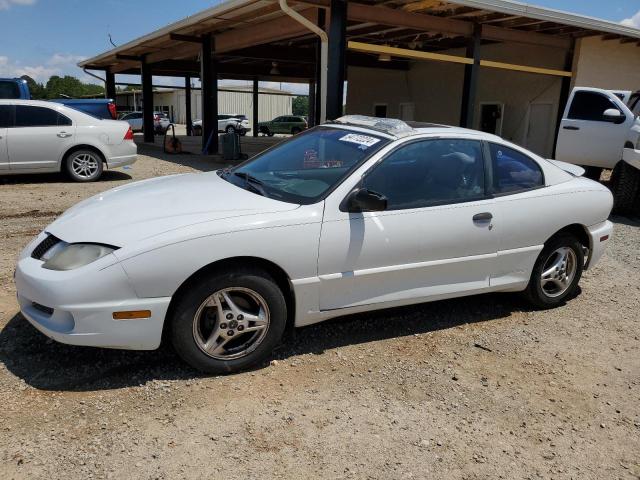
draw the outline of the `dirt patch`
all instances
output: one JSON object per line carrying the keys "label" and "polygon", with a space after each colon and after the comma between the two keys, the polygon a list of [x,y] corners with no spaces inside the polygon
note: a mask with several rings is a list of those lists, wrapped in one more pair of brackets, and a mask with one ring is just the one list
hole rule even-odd
{"label": "dirt patch", "polygon": [[25,244],[60,213],[83,198],[127,182],[162,175],[214,169],[219,166],[197,156],[155,157],[142,155],[133,168],[109,174],[96,184],[73,184],[56,175],[0,178],[0,390],[0,477],[5,478],[378,478],[382,479],[429,478],[466,479],[495,478],[640,478],[640,249],[640,223],[617,217],[614,238],[601,264],[583,276],[581,293],[562,308],[543,312],[532,311],[515,295],[486,295],[355,316],[303,329],[274,355],[274,362],[249,372],[227,377],[204,377],[181,363],[169,347],[153,352],[130,352],[65,346],[51,341],[34,330],[18,313],[12,277],[16,257]]}

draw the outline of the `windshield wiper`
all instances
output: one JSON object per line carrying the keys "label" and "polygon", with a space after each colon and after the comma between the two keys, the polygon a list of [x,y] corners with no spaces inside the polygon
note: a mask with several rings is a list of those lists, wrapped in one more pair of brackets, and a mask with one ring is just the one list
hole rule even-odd
{"label": "windshield wiper", "polygon": [[268,196],[264,187],[264,183],[260,180],[252,175],[245,172],[233,172],[233,174],[245,180],[245,186],[251,189],[255,192],[259,194],[268,198]]}

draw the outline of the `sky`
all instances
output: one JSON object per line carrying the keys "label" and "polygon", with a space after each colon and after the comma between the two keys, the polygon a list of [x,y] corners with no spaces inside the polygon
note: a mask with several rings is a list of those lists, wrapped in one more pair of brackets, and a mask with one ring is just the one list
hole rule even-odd
{"label": "sky", "polygon": [[[109,34],[115,44],[119,45],[218,3],[214,1],[182,0],[176,1],[152,0],[0,0],[0,77],[20,76],[26,74],[41,82],[45,82],[52,75],[70,74],[88,81],[96,81],[87,76],[76,66],[77,62],[110,49]],[[600,18],[640,28],[640,0],[532,0],[532,4]],[[285,85],[287,89],[302,93],[306,86]],[[140,81],[136,78],[126,78],[118,75],[118,81]],[[168,79],[153,79],[157,83],[174,83]]]}

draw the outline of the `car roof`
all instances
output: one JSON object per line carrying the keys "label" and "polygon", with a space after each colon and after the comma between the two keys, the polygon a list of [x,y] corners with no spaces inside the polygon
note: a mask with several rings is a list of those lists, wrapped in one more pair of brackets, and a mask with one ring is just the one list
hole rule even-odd
{"label": "car roof", "polygon": [[496,140],[503,141],[500,137],[488,133],[470,129],[426,122],[404,121],[399,119],[374,117],[359,115],[347,115],[337,119],[329,124],[368,130],[377,133],[383,133],[393,138],[402,138],[416,135],[429,134],[437,135],[440,134],[449,136],[453,134],[474,135],[487,140]]}

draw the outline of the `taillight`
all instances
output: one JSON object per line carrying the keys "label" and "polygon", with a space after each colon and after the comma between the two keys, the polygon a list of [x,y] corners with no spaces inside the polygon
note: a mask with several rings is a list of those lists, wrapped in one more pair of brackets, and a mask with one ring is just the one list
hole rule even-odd
{"label": "taillight", "polygon": [[115,103],[109,103],[108,105],[108,109],[113,119],[116,119],[117,117],[117,109]]}
{"label": "taillight", "polygon": [[130,126],[125,134],[123,141],[124,140],[134,140],[134,135],[132,130]]}

